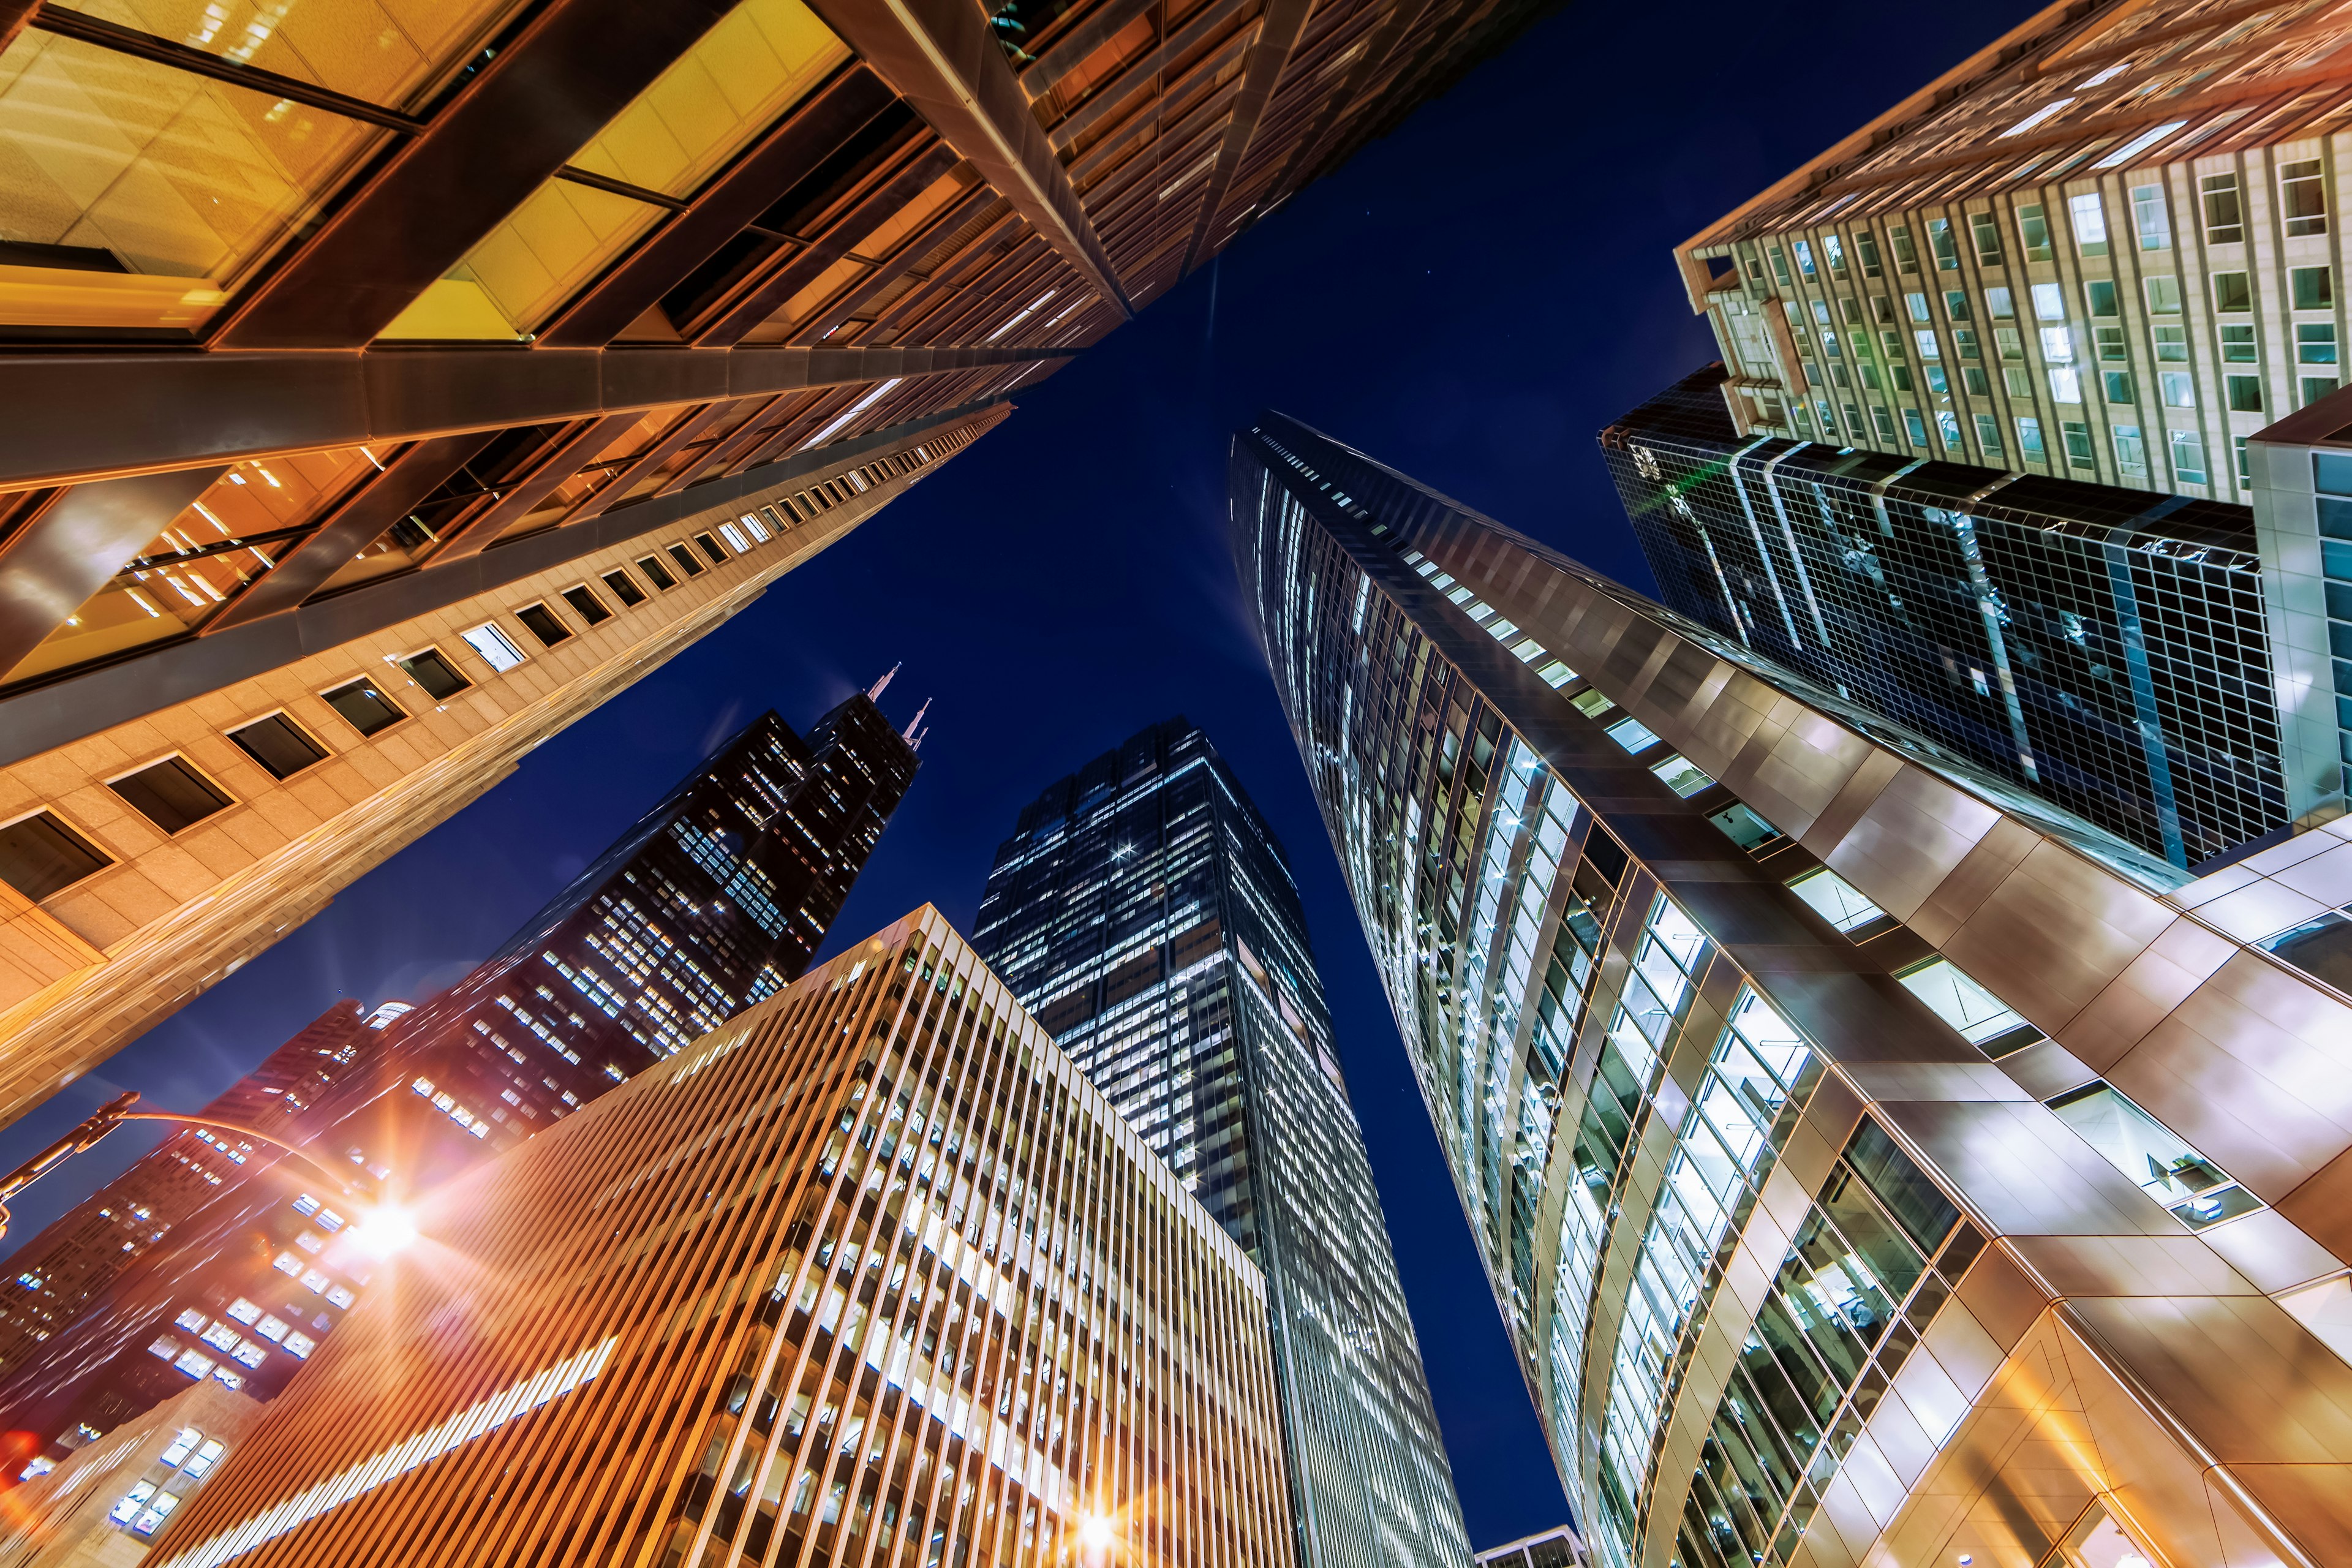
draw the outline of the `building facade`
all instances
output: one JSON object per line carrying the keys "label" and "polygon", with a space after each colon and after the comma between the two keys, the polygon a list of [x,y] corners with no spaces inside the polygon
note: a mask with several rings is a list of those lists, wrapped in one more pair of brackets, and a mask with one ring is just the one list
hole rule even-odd
{"label": "building facade", "polygon": [[1269,414],[1234,439],[1231,506],[1242,578],[1316,793],[1588,1548],[1604,1564],[1843,1568],[1863,1563],[2325,1564],[2352,1551],[2341,1500],[2352,1490],[2352,1243],[2341,1194],[2352,1171],[2337,1053],[2352,1034],[2352,829],[2340,817],[2200,879],[1950,757],[1837,695],[1288,419]]}
{"label": "building facade", "polygon": [[690,643],[1006,416],[1008,395],[1059,367],[1531,17],[1544,0],[1393,7],[1370,0],[962,5],[787,0],[470,0],[421,23],[335,12],[242,25],[200,18],[168,38],[60,7],[11,6],[0,28],[0,135],[21,195],[0,244],[0,1111],[37,1103],[494,783],[529,749]]}
{"label": "building facade", "polygon": [[1565,1525],[1479,1552],[1475,1560],[1479,1568],[1583,1568],[1586,1561],[1581,1541],[1570,1526]]}
{"label": "building facade", "polygon": [[1677,252],[1693,308],[1709,318],[1730,371],[1725,396],[1741,431],[2247,504],[2253,488],[2247,442],[2260,428],[2336,390],[2347,329],[2342,196],[2344,82],[2323,60],[2344,43],[2346,22],[2286,6],[2256,12],[2179,0],[2143,5],[2105,1],[2051,6],[1685,242]]}
{"label": "building facade", "polygon": [[1043,791],[998,852],[980,907],[973,944],[1019,1000],[1265,1274],[1299,1563],[1322,1568],[1463,1564],[1468,1543],[1365,1148],[1334,1052],[1328,1012],[1286,853],[1206,736],[1181,717],[1146,730]]}
{"label": "building facade", "polygon": [[210,1381],[200,1381],[101,1442],[87,1446],[59,1465],[36,1460],[37,1473],[10,1493],[5,1525],[0,1525],[0,1568],[131,1568],[144,1558],[163,1524],[225,1462],[260,1410],[257,1401]]}
{"label": "building facade", "polygon": [[1169,1565],[1290,1563],[1277,1420],[1258,1271],[935,911],[904,919],[585,1110],[434,1197],[399,1276],[298,1389],[268,1409],[230,1469],[179,1512],[159,1549],[163,1564],[711,1563],[1046,1563],[1104,1549]]}
{"label": "building facade", "polygon": [[[295,1120],[252,1124],[292,1137],[321,1160],[397,1194],[427,1191],[544,1129],[797,978],[805,969],[918,768],[914,742],[894,731],[875,703],[880,684],[835,706],[802,739],[771,710],[733,735],[466,979],[392,1021]],[[58,1455],[132,1418],[196,1378],[272,1398],[372,1282],[369,1260],[330,1247],[351,1207],[309,1173],[232,1136],[191,1129],[37,1238],[18,1277],[41,1273],[46,1303],[50,1268],[78,1281],[79,1315],[47,1310],[30,1347],[0,1374],[0,1425],[33,1433]],[[72,1271],[66,1266],[114,1238],[125,1184],[141,1192],[183,1168],[169,1159],[184,1142],[205,1153],[199,1174],[226,1173],[175,1226],[122,1261]],[[236,1107],[284,1100],[268,1064],[220,1102]],[[270,1059],[315,1054],[317,1025]]]}
{"label": "building facade", "polygon": [[2341,805],[2343,774],[2331,745],[2323,765],[2289,768],[2279,705],[2310,706],[2308,687],[2277,669],[2254,510],[2245,505],[2179,496],[2158,500],[2109,485],[1738,432],[1724,410],[1722,366],[1696,374],[1604,429],[1600,445],[1664,600],[1672,608],[1907,729],[1952,754],[2185,868]]}

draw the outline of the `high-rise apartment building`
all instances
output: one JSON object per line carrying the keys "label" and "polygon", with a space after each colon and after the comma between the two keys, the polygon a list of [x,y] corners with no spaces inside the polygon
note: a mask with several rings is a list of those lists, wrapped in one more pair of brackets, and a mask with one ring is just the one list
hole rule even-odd
{"label": "high-rise apartment building", "polygon": [[1693,308],[1709,317],[1730,372],[1724,395],[1739,430],[2241,503],[2252,499],[2248,438],[2338,387],[2348,300],[2334,284],[2347,259],[2337,163],[2345,150],[2341,74],[2324,61],[2344,43],[2347,23],[2288,5],[2261,10],[2181,0],[2054,4],[1685,242],[1677,252]]}
{"label": "high-rise apartment building", "polygon": [[[914,741],[895,731],[875,705],[883,682],[834,707],[803,740],[771,710],[733,735],[466,979],[399,1017],[371,1049],[344,1057],[330,1092],[302,1089],[310,1104],[297,1120],[250,1123],[301,1142],[316,1157],[404,1193],[427,1190],[545,1128],[797,978],[804,971],[918,768]],[[330,1245],[350,1207],[300,1167],[201,1128],[183,1133],[35,1240],[16,1285],[42,1312],[31,1352],[10,1359],[0,1380],[0,1426],[31,1432],[58,1454],[112,1428],[195,1379],[210,1378],[270,1398],[371,1283],[364,1258],[339,1272]],[[150,1258],[88,1263],[125,1228],[124,1200],[142,1238],[163,1200],[142,1195],[179,1171],[184,1144],[199,1176],[230,1175],[202,1205],[181,1204]],[[218,1103],[233,1108],[286,1099],[273,1089],[280,1059],[299,1064],[345,1005],[292,1042]],[[82,1312],[64,1312],[66,1279]],[[251,1158],[251,1175],[228,1169]]]}
{"label": "high-rise apartment building", "polygon": [[1864,1563],[2323,1564],[2352,1553],[2343,1500],[2352,1493],[2352,1229],[2345,1220],[2352,1148],[2338,1058],[2352,1014],[2352,823],[2337,818],[2196,880],[1786,669],[1291,420],[1269,414],[1235,438],[1230,476],[1236,552],[1281,696],[1585,1541],[1601,1563],[1843,1568]]}
{"label": "high-rise apartment building", "polygon": [[1262,1279],[1244,1255],[933,910],[896,923],[582,1112],[435,1195],[420,1215],[424,1241],[385,1267],[398,1274],[297,1388],[268,1409],[228,1468],[177,1513],[155,1556],[172,1568],[280,1563],[708,1563],[1050,1564],[1102,1555],[1180,1567],[1291,1563]]}
{"label": "high-rise apartment building", "polygon": [[1007,415],[1006,395],[1058,367],[1531,17],[1543,0],[1396,7],[1365,0],[886,5],[879,0],[464,0],[419,20],[383,12],[195,17],[164,36],[63,6],[11,5],[0,19],[0,128],[14,197],[0,249],[0,1111],[37,1102],[488,787],[534,745],[714,626]]}
{"label": "high-rise apartment building", "polygon": [[1301,1568],[1408,1568],[1466,1563],[1469,1547],[1365,1149],[1333,1050],[1330,1019],[1293,876],[1279,843],[1204,734],[1181,717],[1147,729],[1041,793],[999,850],[980,906],[973,945],[1112,1105],[1265,1272]]}
{"label": "high-rise apartment building", "polygon": [[1600,445],[1664,600],[1672,608],[1895,722],[1956,757],[2091,821],[2177,867],[2194,867],[2340,800],[2343,773],[2333,754],[2288,776],[2279,700],[2307,708],[2312,698],[2276,669],[2254,511],[2236,503],[2179,496],[2162,502],[2110,485],[1738,432],[1720,400],[1726,371],[1710,366],[1633,411],[1602,431]]}

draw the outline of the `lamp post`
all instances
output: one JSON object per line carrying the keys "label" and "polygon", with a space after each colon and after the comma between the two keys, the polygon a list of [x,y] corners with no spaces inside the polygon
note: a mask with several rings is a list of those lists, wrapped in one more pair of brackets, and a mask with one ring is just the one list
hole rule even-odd
{"label": "lamp post", "polygon": [[360,1188],[300,1149],[278,1137],[244,1125],[215,1117],[131,1110],[140,1097],[137,1090],[127,1090],[110,1100],[57,1141],[0,1179],[0,1237],[5,1237],[9,1218],[8,1201],[73,1155],[89,1150],[126,1121],[152,1121],[216,1129],[268,1144],[313,1170],[361,1208],[360,1229],[370,1234],[370,1249],[387,1252],[398,1249],[415,1238],[414,1224],[403,1211]]}

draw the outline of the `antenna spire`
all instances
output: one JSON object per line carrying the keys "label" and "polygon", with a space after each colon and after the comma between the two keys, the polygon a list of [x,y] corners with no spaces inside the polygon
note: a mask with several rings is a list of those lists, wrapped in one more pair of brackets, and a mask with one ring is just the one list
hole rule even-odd
{"label": "antenna spire", "polygon": [[903,664],[903,660],[895,664],[867,689],[866,694],[870,700],[877,702]]}
{"label": "antenna spire", "polygon": [[902,738],[908,741],[910,746],[919,745],[918,731],[923,724],[924,718],[932,700],[927,697],[921,707],[902,733]]}

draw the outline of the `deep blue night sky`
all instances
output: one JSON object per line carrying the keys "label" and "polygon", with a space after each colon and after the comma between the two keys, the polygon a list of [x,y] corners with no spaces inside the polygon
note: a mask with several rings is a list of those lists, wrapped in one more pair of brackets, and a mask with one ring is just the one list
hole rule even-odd
{"label": "deep blue night sky", "polygon": [[[1646,589],[1650,582],[1593,446],[1601,425],[1715,354],[1682,295],[1670,247],[2032,13],[2023,0],[1890,8],[1875,0],[1663,5],[1571,4],[1056,376],[1021,395],[1018,416],[714,635],[545,746],[485,799],[345,892],[320,916],[0,1137],[0,1163],[12,1163],[123,1085],[168,1108],[201,1104],[338,997],[418,996],[470,968],[734,726],[772,705],[797,727],[903,658],[885,707],[902,720],[934,696],[925,766],[834,933],[845,944],[926,900],[968,929],[994,847],[1037,789],[1147,724],[1182,711],[1207,730],[1286,842],[1300,879],[1348,1075],[1370,1144],[1474,1542],[1483,1547],[1560,1522],[1566,1508],[1259,654],[1245,629],[1223,523],[1225,437],[1263,406],[1277,407],[1610,574]],[[28,1236],[150,1144],[126,1132],[17,1203],[16,1237]]]}

